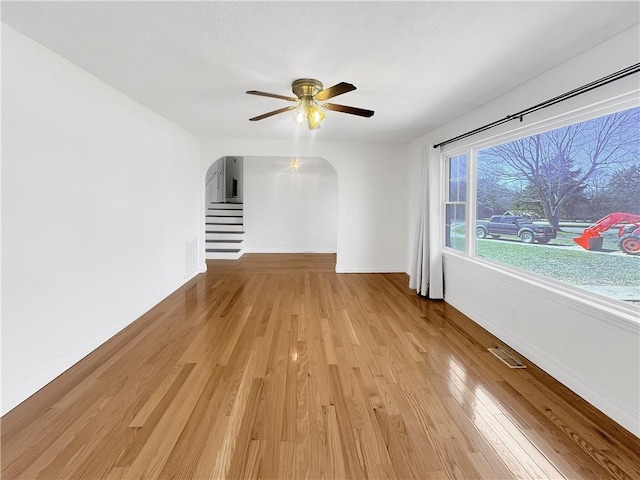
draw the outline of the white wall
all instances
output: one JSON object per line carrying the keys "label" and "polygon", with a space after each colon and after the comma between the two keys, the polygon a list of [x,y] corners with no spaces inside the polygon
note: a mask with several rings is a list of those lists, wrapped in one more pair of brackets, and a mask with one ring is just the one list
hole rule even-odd
{"label": "white wall", "polygon": [[[444,260],[446,300],[636,435],[640,437],[640,331],[637,310],[608,308],[595,301],[581,300],[558,289],[545,288],[463,256],[448,254]],[[636,63],[640,60],[639,31],[636,27],[561,65],[475,111],[413,142],[410,148],[410,175],[420,175],[423,151],[426,147],[428,168],[437,175],[441,153],[430,147],[434,144],[511,114]],[[525,118],[522,125],[514,122],[473,137],[475,141],[517,128],[637,89],[639,80],[635,75]],[[413,183],[410,204],[420,201],[420,191]],[[434,216],[442,215],[440,205],[435,205],[431,211]],[[410,238],[415,236],[416,224],[412,222]]]}
{"label": "white wall", "polygon": [[336,170],[325,160],[320,158],[299,158],[300,169],[295,173],[290,170],[291,157],[244,157],[244,227],[246,232],[243,247],[244,252],[278,252],[295,253],[302,252],[335,253],[337,245],[338,182]]}
{"label": "white wall", "polygon": [[[306,139],[288,142],[251,139],[207,139],[202,141],[202,160],[201,173],[203,180],[210,165],[219,158],[228,155],[235,155],[247,157],[283,157],[322,158],[328,161],[338,173],[337,242],[336,246],[337,258],[336,272],[405,272],[408,264],[407,239],[407,178],[406,171],[407,159],[405,146],[396,144],[366,144],[321,142],[321,131],[308,132],[311,136]],[[245,195],[250,195],[247,187]]]}
{"label": "white wall", "polygon": [[198,138],[190,135],[89,74],[3,24],[2,39],[2,413],[8,411],[171,293],[205,265],[203,255],[188,269],[185,243],[199,238],[203,212]]}

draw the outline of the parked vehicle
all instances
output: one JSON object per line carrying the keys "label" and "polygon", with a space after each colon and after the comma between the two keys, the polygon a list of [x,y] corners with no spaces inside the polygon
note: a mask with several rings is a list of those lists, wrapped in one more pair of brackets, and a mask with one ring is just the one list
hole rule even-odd
{"label": "parked vehicle", "polygon": [[476,237],[482,239],[486,238],[490,236],[495,239],[499,238],[504,235],[511,235],[519,237],[523,243],[530,243],[537,242],[541,244],[546,244],[552,239],[556,238],[556,230],[549,225],[537,225],[528,217],[513,215],[495,215],[490,217],[490,221],[477,221],[476,226]]}
{"label": "parked vehicle", "polygon": [[603,239],[601,234],[614,227],[618,227],[619,247],[625,254],[636,255],[640,254],[640,215],[638,215],[622,212],[616,212],[605,216],[583,231],[582,235],[572,240],[586,250],[598,250],[602,249],[602,243]]}

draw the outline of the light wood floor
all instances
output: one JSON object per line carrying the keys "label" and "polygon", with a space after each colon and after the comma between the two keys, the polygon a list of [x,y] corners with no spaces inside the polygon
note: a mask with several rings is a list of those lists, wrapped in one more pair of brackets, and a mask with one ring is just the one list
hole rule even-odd
{"label": "light wood floor", "polygon": [[406,479],[451,478],[476,479],[539,478],[640,479],[640,441],[530,364],[526,370],[510,370],[485,350],[498,341],[447,304],[420,299],[408,288],[405,274],[334,274],[334,255],[246,255],[239,261],[209,261],[209,270],[186,285],[2,419],[2,479],[197,478],[331,479],[338,478]]}

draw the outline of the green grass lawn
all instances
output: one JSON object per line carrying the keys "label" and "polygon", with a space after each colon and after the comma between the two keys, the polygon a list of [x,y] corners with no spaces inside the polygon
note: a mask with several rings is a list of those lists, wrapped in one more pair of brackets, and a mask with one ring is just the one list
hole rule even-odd
{"label": "green grass lawn", "polygon": [[605,236],[602,252],[586,251],[577,246],[572,240],[577,234],[566,232],[559,232],[558,237],[545,246],[536,244],[522,244],[516,239],[493,239],[477,240],[477,254],[486,258],[574,285],[596,285],[603,286],[640,287],[640,257],[622,254],[617,245],[617,235],[609,233]]}

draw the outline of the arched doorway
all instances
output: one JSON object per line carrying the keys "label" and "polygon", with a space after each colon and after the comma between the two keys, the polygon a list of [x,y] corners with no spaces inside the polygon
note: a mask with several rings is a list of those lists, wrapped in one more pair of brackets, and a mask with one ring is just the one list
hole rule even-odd
{"label": "arched doorway", "polygon": [[[242,240],[234,245],[224,245],[225,249],[240,249],[238,257],[244,253],[337,253],[338,198],[338,172],[326,159],[317,157],[300,157],[296,159],[299,167],[293,172],[291,166],[292,157],[260,156],[244,156],[242,178],[242,209],[234,213],[243,216],[232,221],[229,213],[224,213],[225,217],[208,217],[205,225],[207,250],[222,246],[221,238]],[[222,206],[229,207],[228,202],[220,202],[222,197],[215,187],[224,174],[220,174],[220,160],[209,167],[207,174],[207,215],[223,215],[218,209]],[[207,258],[238,258],[227,251],[224,256],[214,255],[211,251],[207,251]],[[235,229],[237,233],[221,233],[220,228],[225,230]],[[235,226],[219,225],[237,221]],[[210,210],[214,206],[216,211]]]}

